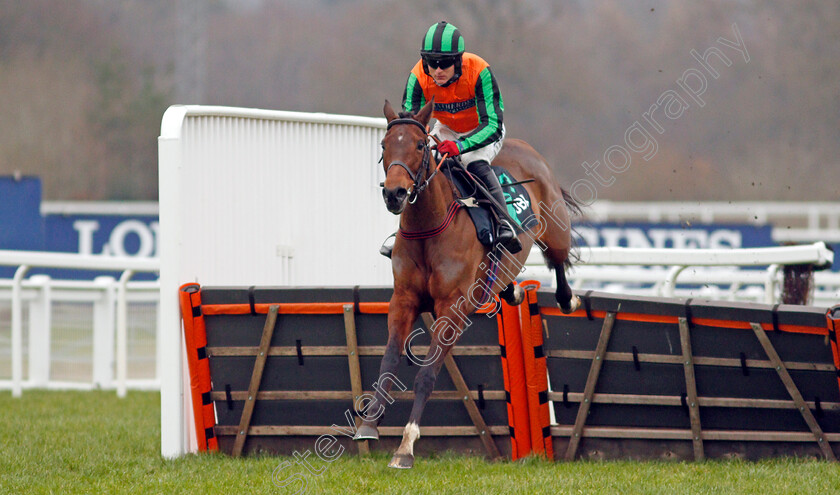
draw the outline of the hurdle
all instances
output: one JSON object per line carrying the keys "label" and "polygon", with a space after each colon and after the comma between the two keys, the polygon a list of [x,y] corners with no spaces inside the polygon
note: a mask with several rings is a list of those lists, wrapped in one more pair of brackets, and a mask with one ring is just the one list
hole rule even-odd
{"label": "hurdle", "polygon": [[756,458],[783,456],[820,456],[834,461],[840,448],[840,389],[837,378],[840,365],[835,323],[840,316],[840,307],[824,308],[620,296],[589,292],[581,294],[585,308],[567,317],[554,308],[551,294],[539,293],[540,313],[549,332],[544,342],[547,372],[554,390],[548,394],[554,405],[557,423],[550,427],[554,445],[560,459],[649,458],[657,459]]}
{"label": "hurdle", "polygon": [[[527,300],[516,308],[505,304],[497,315],[476,314],[442,371],[423,420],[418,456],[449,450],[497,459],[535,455],[564,460],[617,458],[652,459],[758,458],[780,456],[819,456],[835,461],[840,439],[840,363],[835,324],[840,318],[840,306],[828,310],[802,306],[742,304],[657,298],[630,298],[601,293],[583,293],[584,308],[565,316],[554,305],[552,292],[539,290],[536,282],[525,282]],[[291,454],[327,434],[349,452],[367,453],[371,448],[393,450],[398,445],[413,398],[410,387],[418,367],[403,357],[377,442],[351,442],[353,430],[360,422],[354,403],[373,394],[387,333],[386,318],[391,288],[283,288],[203,287],[186,283],[181,297],[186,339],[195,355],[189,354],[196,425],[202,450],[218,449],[235,456],[258,453]],[[414,344],[411,353],[424,356],[429,340]],[[431,328],[430,315],[415,322],[416,328]],[[200,360],[209,376],[201,377]]]}
{"label": "hurdle", "polygon": [[[365,453],[371,448],[394,449],[399,444],[413,399],[412,385],[418,366],[403,356],[390,394],[395,401],[388,405],[380,428],[380,442],[351,442],[355,427],[360,423],[357,404],[371,395],[383,379],[377,374],[387,336],[387,310],[392,288],[270,288],[203,287],[186,283],[181,289],[181,308],[184,318],[194,414],[200,450],[219,450],[234,456],[256,453],[291,454],[312,445],[314,439],[328,434],[349,451]],[[442,369],[427,409],[417,453],[421,456],[446,449],[498,458],[509,455],[509,428],[495,319],[478,313]],[[411,354],[425,356],[429,343],[428,332],[411,341]],[[415,322],[415,328],[430,329],[430,315]]]}

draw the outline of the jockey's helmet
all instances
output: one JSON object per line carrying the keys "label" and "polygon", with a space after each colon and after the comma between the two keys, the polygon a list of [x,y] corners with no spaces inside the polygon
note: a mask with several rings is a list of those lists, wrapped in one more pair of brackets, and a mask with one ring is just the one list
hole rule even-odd
{"label": "jockey's helmet", "polygon": [[421,56],[424,72],[429,75],[429,63],[435,66],[440,65],[444,67],[455,64],[455,72],[453,76],[444,86],[448,86],[459,78],[462,72],[462,55],[464,51],[464,40],[457,27],[445,21],[441,21],[429,27],[423,39],[421,47]]}

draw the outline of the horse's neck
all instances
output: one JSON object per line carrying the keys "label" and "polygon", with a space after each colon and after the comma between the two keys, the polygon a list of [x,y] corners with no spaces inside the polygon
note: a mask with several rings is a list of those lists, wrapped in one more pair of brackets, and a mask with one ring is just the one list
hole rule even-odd
{"label": "horse's neck", "polygon": [[400,225],[403,230],[412,232],[429,230],[436,228],[445,220],[448,209],[454,198],[450,182],[441,172],[432,180],[426,190],[418,194],[416,202],[405,209],[400,220]]}

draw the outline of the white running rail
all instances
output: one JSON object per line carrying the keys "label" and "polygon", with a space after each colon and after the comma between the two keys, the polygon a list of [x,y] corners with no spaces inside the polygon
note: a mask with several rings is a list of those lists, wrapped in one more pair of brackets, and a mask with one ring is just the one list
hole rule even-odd
{"label": "white running rail", "polygon": [[[738,290],[742,285],[764,283],[764,303],[774,304],[781,268],[786,265],[812,264],[818,266],[831,266],[835,254],[822,241],[808,245],[743,249],[669,249],[606,247],[580,248],[580,259],[569,276],[570,282],[574,288],[581,288],[585,282],[614,282],[622,285],[622,292],[628,293],[627,284],[654,284],[653,291],[639,291],[651,295],[675,297],[678,282],[684,284],[721,284],[730,285],[730,291]],[[544,265],[539,249],[533,248],[525,265],[530,277],[553,281]],[[816,272],[816,285],[821,284],[829,297],[840,289],[840,274]],[[760,267],[767,266],[765,271],[736,270],[735,267]],[[705,267],[700,270],[686,270],[691,267]],[[641,267],[658,267],[655,269]]]}
{"label": "white running rail", "polygon": [[637,221],[657,223],[665,222],[674,223],[692,222],[696,224],[729,223],[761,225],[773,224],[772,237],[776,243],[801,243],[821,241],[836,243],[840,241],[840,202],[765,202],[761,201],[715,202],[620,202],[605,200],[600,200],[586,209],[586,217],[591,222],[624,222]]}
{"label": "white running rail", "polygon": [[[127,311],[131,277],[138,272],[158,272],[160,268],[159,260],[155,258],[118,257],[23,251],[0,250],[0,266],[17,267],[11,281],[0,285],[0,294],[6,286],[11,303],[11,381],[1,384],[11,388],[13,397],[20,397],[24,386],[23,377],[23,303],[26,298],[41,305],[40,311],[30,313],[30,373],[28,386],[48,386],[50,318],[49,306],[59,293],[55,288],[88,290],[106,294],[110,291],[115,294],[116,318],[116,387],[118,396],[125,397],[127,387]],[[52,282],[46,276],[36,276],[26,279],[27,273],[34,268],[53,268],[100,271],[118,271],[122,273],[118,282],[109,282],[107,278],[99,278],[92,282]],[[94,351],[94,384],[90,384],[90,389],[97,383],[107,382],[106,375],[109,370],[102,370],[102,361],[95,358],[105,351]],[[145,291],[159,291],[158,282],[146,283],[134,282],[131,286],[132,292]],[[107,330],[97,330],[94,339],[94,347],[101,347],[103,342],[114,342]],[[94,319],[107,319],[110,310],[109,306],[103,306]],[[115,328],[110,322],[104,321],[101,328]],[[146,384],[150,388],[157,388],[156,383]],[[145,300],[157,302],[159,293],[157,298]],[[32,295],[37,290],[41,295]]]}

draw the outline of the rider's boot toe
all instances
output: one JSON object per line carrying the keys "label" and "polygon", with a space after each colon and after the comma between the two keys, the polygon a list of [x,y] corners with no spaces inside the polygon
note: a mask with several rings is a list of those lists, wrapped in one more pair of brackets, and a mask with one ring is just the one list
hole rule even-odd
{"label": "rider's boot toe", "polygon": [[522,250],[522,245],[510,224],[506,221],[502,221],[499,230],[499,241],[506,250],[512,254],[516,254]]}

